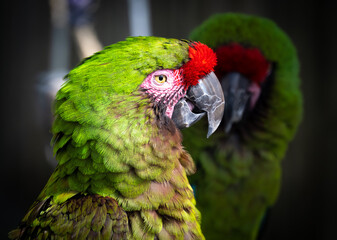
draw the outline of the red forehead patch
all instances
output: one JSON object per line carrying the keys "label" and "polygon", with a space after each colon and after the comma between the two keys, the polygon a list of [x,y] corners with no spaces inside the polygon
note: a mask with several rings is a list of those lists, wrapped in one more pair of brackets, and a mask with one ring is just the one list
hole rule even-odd
{"label": "red forehead patch", "polygon": [[213,71],[217,61],[216,55],[211,48],[199,42],[195,42],[190,45],[189,50],[189,56],[190,60],[182,66],[184,81],[186,88],[194,85],[198,84],[198,80],[200,79],[209,73]]}
{"label": "red forehead patch", "polygon": [[252,81],[259,84],[264,81],[269,71],[270,64],[265,58],[262,54],[259,49],[255,48],[246,48],[236,43],[234,43],[218,48],[216,52],[218,59],[218,64],[215,69],[216,74],[219,78],[227,73],[232,72],[238,72],[240,73]]}

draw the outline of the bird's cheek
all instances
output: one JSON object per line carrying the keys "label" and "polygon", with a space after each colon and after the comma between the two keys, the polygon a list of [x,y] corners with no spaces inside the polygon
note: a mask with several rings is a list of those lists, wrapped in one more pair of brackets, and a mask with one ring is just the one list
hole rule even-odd
{"label": "bird's cheek", "polygon": [[172,118],[173,110],[174,110],[174,106],[168,105],[165,113],[167,117]]}
{"label": "bird's cheek", "polygon": [[178,86],[170,90],[166,96],[168,100],[166,103],[167,107],[165,112],[167,117],[172,118],[172,116],[174,109],[175,106],[180,99],[186,96],[186,92],[183,87],[180,87]]}

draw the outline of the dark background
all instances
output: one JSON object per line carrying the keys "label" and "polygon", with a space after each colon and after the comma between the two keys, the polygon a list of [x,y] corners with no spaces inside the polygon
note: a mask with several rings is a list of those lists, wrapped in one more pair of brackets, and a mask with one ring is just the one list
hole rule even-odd
{"label": "dark background", "polygon": [[[336,97],[337,85],[337,47],[337,10],[335,1],[257,0],[253,1],[235,0],[172,0],[168,1],[152,0],[151,8],[153,35],[167,37],[186,38],[191,30],[214,13],[233,11],[254,14],[267,17],[275,21],[292,39],[297,48],[301,66],[301,74],[305,108],[304,118],[294,141],[290,144],[287,155],[283,162],[283,183],[279,198],[271,213],[264,239],[336,239],[337,219],[337,148],[336,143],[337,101]],[[48,70],[51,25],[49,3],[45,0],[31,0],[29,1],[3,1],[1,5],[2,10],[1,19],[1,94],[1,133],[0,164],[1,174],[0,201],[1,205],[0,230],[0,239],[5,239],[8,231],[17,225],[30,205],[42,189],[54,168],[45,159],[44,150],[45,140],[45,129],[41,128],[38,113],[36,85],[41,73]],[[99,38],[104,45],[109,45],[123,39],[129,35],[127,8],[127,1],[102,0],[96,14],[95,25]],[[74,67],[79,60],[73,47],[70,66]]]}

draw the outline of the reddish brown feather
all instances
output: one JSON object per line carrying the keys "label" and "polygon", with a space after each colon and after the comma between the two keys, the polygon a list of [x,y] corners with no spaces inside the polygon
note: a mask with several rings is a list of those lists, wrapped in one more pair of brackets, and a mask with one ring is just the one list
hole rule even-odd
{"label": "reddish brown feather", "polygon": [[[126,212],[118,205],[117,201],[112,198],[100,196],[96,194],[90,195],[86,195],[78,194],[61,204],[53,203],[52,198],[33,204],[28,214],[34,214],[34,219],[30,216],[26,216],[18,228],[9,233],[9,239],[44,239],[44,237],[50,239],[55,237],[67,239],[71,238],[78,239],[84,239],[92,237],[96,238],[103,237],[110,239],[126,239],[129,226]],[[36,227],[33,227],[33,220],[37,219],[39,223]]]}

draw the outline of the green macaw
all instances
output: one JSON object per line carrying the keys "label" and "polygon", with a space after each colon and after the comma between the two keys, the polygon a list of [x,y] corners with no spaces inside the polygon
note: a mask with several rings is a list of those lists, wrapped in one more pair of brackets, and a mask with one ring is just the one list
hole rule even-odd
{"label": "green macaw", "polygon": [[[200,215],[195,206],[194,194],[186,175],[195,172],[195,166],[190,156],[181,146],[181,134],[176,126],[190,125],[206,113],[210,123],[211,134],[221,122],[224,108],[223,93],[219,82],[212,71],[216,63],[216,55],[209,47],[200,43],[154,37],[133,37],[110,46],[86,59],[66,76],[66,82],[56,95],[54,111],[56,117],[52,127],[54,150],[58,164],[46,185],[21,222],[20,226],[8,234],[11,239],[181,239],[204,239],[200,226]],[[185,107],[188,98],[198,98],[198,92],[209,96],[201,102],[197,100]],[[190,111],[195,107],[199,112]]]}
{"label": "green macaw", "polygon": [[221,83],[226,101],[223,120],[218,129],[209,140],[205,141],[201,137],[205,132],[205,122],[199,121],[195,127],[183,130],[184,145],[191,154],[197,166],[197,173],[190,177],[191,185],[196,188],[196,195],[197,207],[200,211],[202,216],[201,228],[207,239],[218,239],[243,240],[256,239],[261,221],[264,217],[267,208],[274,204],[279,192],[281,177],[281,161],[284,156],[288,145],[294,136],[302,116],[302,98],[299,86],[299,65],[295,48],[286,34],[274,23],[268,19],[242,14],[228,13],[215,15],[207,20],[193,31],[190,36],[192,40],[199,41],[206,44],[215,50],[218,60],[215,72]]}

